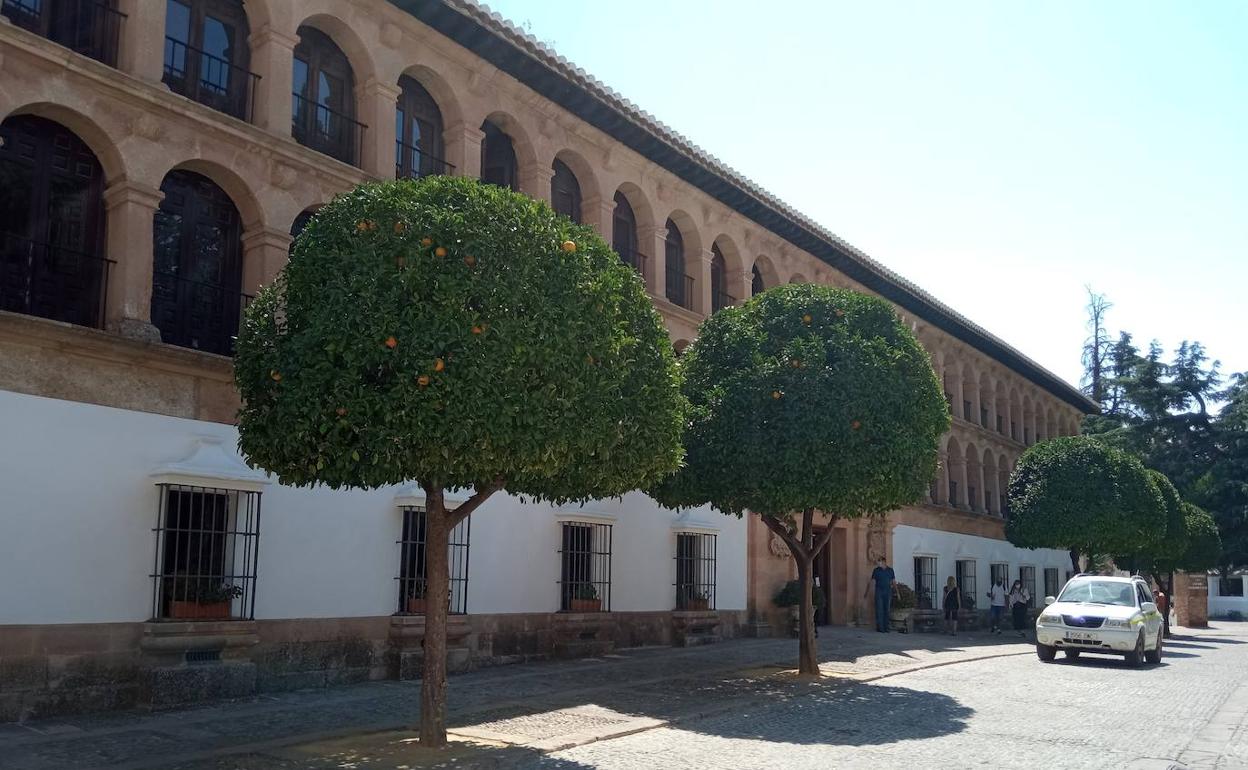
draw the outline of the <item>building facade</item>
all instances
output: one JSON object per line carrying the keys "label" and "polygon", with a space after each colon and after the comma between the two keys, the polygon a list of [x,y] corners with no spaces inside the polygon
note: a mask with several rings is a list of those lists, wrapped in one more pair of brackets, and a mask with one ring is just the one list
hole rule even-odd
{"label": "building facade", "polygon": [[[242,309],[285,263],[292,240],[319,205],[364,180],[434,174],[472,175],[550,202],[560,212],[596,228],[641,275],[680,350],[706,315],[780,283],[808,281],[863,290],[890,300],[931,353],[956,419],[942,446],[942,469],[926,502],[869,522],[840,522],[821,564],[833,623],[863,620],[859,597],[873,554],[890,554],[903,581],[957,569],[986,587],[990,566],[1053,568],[1062,554],[1014,551],[1003,542],[1004,481],[1026,444],[1075,431],[1090,403],[1052,374],[714,160],[510,25],[467,0],[3,0],[0,46],[0,483],[0,719],[184,701],[406,675],[418,670],[423,596],[422,498],[412,489],[340,492],[289,489],[246,467],[237,454],[230,352]],[[452,663],[460,668],[539,656],[590,654],[616,646],[690,643],[743,633],[780,633],[783,621],[769,598],[793,572],[759,523],[704,510],[672,513],[637,492],[618,500],[559,510],[501,496],[473,514],[452,543]]]}

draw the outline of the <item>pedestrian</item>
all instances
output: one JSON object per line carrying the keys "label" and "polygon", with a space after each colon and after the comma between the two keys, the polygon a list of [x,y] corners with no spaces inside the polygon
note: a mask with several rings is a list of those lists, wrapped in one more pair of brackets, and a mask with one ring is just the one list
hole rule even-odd
{"label": "pedestrian", "polygon": [[[888,566],[885,558],[881,555],[877,560],[877,565],[872,572],[869,582],[874,584],[875,592],[875,616],[877,632],[888,632],[892,596],[895,584],[895,574],[892,568]],[[865,601],[871,589],[869,584],[864,594]]]}
{"label": "pedestrian", "polygon": [[1014,628],[1020,637],[1026,638],[1025,632],[1030,595],[1019,579],[1013,583],[1008,599],[1013,621]]}
{"label": "pedestrian", "polygon": [[954,577],[950,576],[947,580],[942,601],[947,633],[953,636],[957,634],[958,613],[961,608],[961,593]]}
{"label": "pedestrian", "polygon": [[990,600],[990,615],[991,633],[1002,634],[1001,626],[1006,607],[1007,593],[1002,579],[996,579],[993,583],[987,595]]}

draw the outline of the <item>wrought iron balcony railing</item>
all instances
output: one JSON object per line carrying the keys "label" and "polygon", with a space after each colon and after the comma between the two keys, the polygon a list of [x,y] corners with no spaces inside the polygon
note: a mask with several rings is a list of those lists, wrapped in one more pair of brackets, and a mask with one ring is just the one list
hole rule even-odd
{"label": "wrought iron balcony railing", "polygon": [[0,13],[16,26],[28,30],[109,66],[116,66],[121,27],[127,16],[99,0],[0,0]]}
{"label": "wrought iron balcony railing", "polygon": [[341,113],[308,99],[297,93],[292,93],[292,135],[299,143],[344,162],[355,165],[360,157],[365,125]]}
{"label": "wrought iron balcony railing", "polygon": [[254,112],[254,99],[259,76],[229,61],[167,36],[165,42],[163,82],[174,92],[245,121],[250,121]]}
{"label": "wrought iron balcony railing", "polygon": [[0,233],[0,309],[96,328],[103,327],[108,278],[112,262],[102,257],[35,241],[12,233]]}

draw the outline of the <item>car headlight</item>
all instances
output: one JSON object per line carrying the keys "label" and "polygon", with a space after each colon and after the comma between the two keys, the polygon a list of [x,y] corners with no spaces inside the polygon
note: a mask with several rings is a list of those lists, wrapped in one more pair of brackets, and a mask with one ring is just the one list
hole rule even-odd
{"label": "car headlight", "polygon": [[1038,619],[1039,623],[1044,624],[1052,624],[1056,625],[1061,623],[1061,616],[1054,614],[1041,614]]}
{"label": "car headlight", "polygon": [[1109,618],[1104,621],[1103,627],[1108,628],[1126,628],[1130,626],[1130,621],[1126,619],[1117,619]]}

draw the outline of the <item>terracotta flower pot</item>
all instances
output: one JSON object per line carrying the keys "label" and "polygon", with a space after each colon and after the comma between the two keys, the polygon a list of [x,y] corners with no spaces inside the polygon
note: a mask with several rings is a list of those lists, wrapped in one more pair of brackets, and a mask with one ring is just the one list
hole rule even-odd
{"label": "terracotta flower pot", "polygon": [[407,599],[406,610],[407,612],[413,614],[426,614],[426,599],[422,597],[420,598],[410,597]]}
{"label": "terracotta flower pot", "polygon": [[202,603],[191,601],[179,601],[175,600],[170,602],[170,617],[174,619],[196,620],[223,619],[229,619],[231,602],[227,601],[208,603]]}
{"label": "terracotta flower pot", "polygon": [[574,612],[597,612],[601,611],[601,599],[583,599],[571,598],[569,601],[569,611]]}

